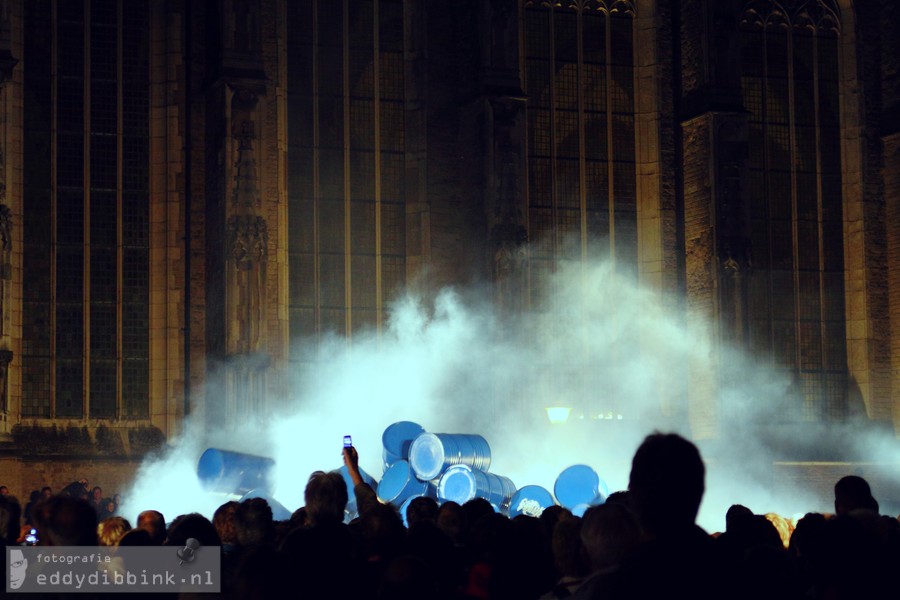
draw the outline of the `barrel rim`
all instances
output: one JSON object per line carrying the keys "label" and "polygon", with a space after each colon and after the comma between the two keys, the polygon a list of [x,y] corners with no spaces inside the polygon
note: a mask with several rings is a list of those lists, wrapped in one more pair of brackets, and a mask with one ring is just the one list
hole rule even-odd
{"label": "barrel rim", "polygon": [[[477,495],[477,482],[475,472],[469,465],[461,464],[457,464],[447,468],[441,476],[437,488],[439,498],[446,501],[451,500],[461,504],[476,497]],[[468,483],[468,491],[467,498],[461,502],[457,499],[447,497],[444,492],[447,482],[449,482],[449,476],[454,476],[460,472],[466,474],[465,479]]]}
{"label": "barrel rim", "polygon": [[[409,461],[418,478],[425,480],[431,480],[439,476],[443,470],[446,459],[443,443],[438,435],[430,432],[423,432],[411,443],[409,453]],[[434,456],[434,463],[431,465],[420,465],[418,460],[413,460],[418,458],[417,448],[426,445],[430,456]]]}

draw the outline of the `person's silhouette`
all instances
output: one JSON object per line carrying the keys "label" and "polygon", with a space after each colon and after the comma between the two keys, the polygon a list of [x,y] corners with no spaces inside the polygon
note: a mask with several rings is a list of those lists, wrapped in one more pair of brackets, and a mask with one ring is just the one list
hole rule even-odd
{"label": "person's silhouette", "polygon": [[637,517],[644,538],[632,554],[623,560],[617,573],[607,582],[611,586],[600,595],[605,598],[642,598],[689,597],[695,600],[722,597],[722,567],[716,555],[713,538],[695,522],[705,489],[705,466],[698,449],[692,442],[677,434],[656,432],[646,437],[633,457],[629,481],[629,503]]}

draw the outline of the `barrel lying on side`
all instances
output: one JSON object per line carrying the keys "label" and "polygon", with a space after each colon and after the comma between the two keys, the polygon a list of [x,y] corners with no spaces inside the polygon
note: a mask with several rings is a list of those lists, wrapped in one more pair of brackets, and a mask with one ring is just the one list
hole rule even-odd
{"label": "barrel lying on side", "polygon": [[439,434],[424,432],[417,437],[411,444],[409,461],[417,477],[422,480],[432,480],[437,478],[450,466],[461,464],[467,465],[476,470],[485,471],[489,469],[491,461],[491,453],[489,444],[482,436],[475,434]]}

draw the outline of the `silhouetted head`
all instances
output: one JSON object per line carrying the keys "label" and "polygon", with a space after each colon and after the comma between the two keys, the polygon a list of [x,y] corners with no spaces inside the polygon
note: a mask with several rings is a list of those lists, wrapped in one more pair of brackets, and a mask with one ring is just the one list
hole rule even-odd
{"label": "silhouetted head", "polygon": [[296,509],[291,515],[289,522],[289,529],[292,529],[300,527],[306,527],[308,523],[308,515],[305,506]]}
{"label": "silhouetted head", "polygon": [[[14,545],[20,533],[19,529],[19,525],[22,509],[17,499],[11,495],[0,495],[0,540],[5,541],[9,545]],[[35,508],[33,513],[37,513],[37,508]],[[34,514],[31,518],[34,519]]]}
{"label": "silhouetted head", "polygon": [[152,509],[143,511],[138,515],[137,526],[138,528],[146,530],[149,534],[153,545],[162,545],[166,537],[166,525],[164,517],[161,512]]}
{"label": "silhouetted head", "polygon": [[238,542],[235,524],[235,513],[239,504],[237,501],[228,501],[218,507],[214,513],[212,522],[223,544],[235,544]]}
{"label": "silhouetted head", "polygon": [[590,570],[585,557],[586,555],[581,538],[582,519],[574,516],[567,512],[560,515],[553,530],[551,540],[551,546],[557,571],[560,576],[581,577],[585,576]]}
{"label": "silhouetted head", "polygon": [[311,475],[307,484],[304,495],[308,522],[313,525],[331,522],[344,522],[344,513],[348,500],[347,486],[342,475],[337,472],[327,472],[317,471]]}
{"label": "silhouetted head", "polygon": [[41,503],[33,516],[42,544],[52,546],[97,546],[97,514],[93,507],[85,500],[68,496],[54,496]]}
{"label": "silhouetted head", "polygon": [[137,546],[152,546],[153,544],[149,533],[143,529],[134,528],[124,534],[120,539],[118,544],[120,547]]}
{"label": "silhouetted head", "polygon": [[243,546],[257,545],[267,542],[272,542],[274,537],[274,525],[272,509],[266,500],[262,498],[251,498],[243,501],[237,507],[234,520],[236,529],[238,543]]}
{"label": "silhouetted head", "polygon": [[879,512],[879,505],[872,495],[870,486],[864,478],[854,475],[848,475],[838,480],[834,487],[834,506],[836,515],[844,515],[859,509]]}
{"label": "silhouetted head", "polygon": [[629,487],[632,506],[645,532],[652,536],[682,529],[694,523],[705,489],[705,467],[697,447],[690,441],[677,434],[656,432],[646,437],[634,455],[630,474]]}
{"label": "silhouetted head", "polygon": [[744,519],[748,519],[752,517],[754,513],[746,506],[739,504],[732,504],[726,512],[725,519],[726,527],[726,531],[733,531],[738,522]]}
{"label": "silhouetted head", "polygon": [[437,518],[437,526],[457,545],[463,543],[467,528],[466,514],[458,503],[451,501],[447,501],[439,506]]}
{"label": "silhouetted head", "polygon": [[543,510],[538,518],[544,528],[544,532],[548,540],[551,539],[555,528],[560,519],[565,515],[571,516],[571,511],[564,507],[559,505],[551,505]]}
{"label": "silhouetted head", "polygon": [[168,528],[166,540],[164,545],[181,547],[185,546],[188,539],[194,538],[203,546],[220,546],[220,540],[211,521],[200,513],[189,513],[175,518]]}
{"label": "silhouetted head", "polygon": [[411,528],[416,524],[422,522],[426,522],[436,523],[439,505],[435,499],[424,496],[419,496],[410,501],[406,511],[406,519],[407,525]]}
{"label": "silhouetted head", "polygon": [[470,525],[476,523],[482,516],[489,515],[496,513],[490,502],[484,498],[476,497],[467,501],[462,505],[462,509],[466,516],[466,522],[470,524]]}
{"label": "silhouetted head", "polygon": [[807,513],[797,522],[790,539],[789,548],[794,556],[801,556],[805,557],[823,546],[824,530],[826,521],[826,517],[820,513]]}
{"label": "silhouetted head", "polygon": [[358,529],[360,533],[364,556],[369,560],[389,560],[398,554],[404,541],[406,532],[401,519],[395,508],[389,504],[375,504],[359,516]]}
{"label": "silhouetted head", "polygon": [[581,540],[593,570],[597,571],[613,567],[621,563],[637,546],[641,541],[641,530],[634,513],[623,503],[614,502],[592,507],[587,510],[583,516],[580,531]]}
{"label": "silhouetted head", "polygon": [[98,542],[100,546],[117,546],[124,535],[131,529],[131,525],[127,520],[120,516],[111,516],[99,522],[97,530]]}
{"label": "silhouetted head", "polygon": [[630,507],[631,503],[631,498],[630,493],[626,490],[619,490],[611,493],[608,496],[605,503],[620,503]]}

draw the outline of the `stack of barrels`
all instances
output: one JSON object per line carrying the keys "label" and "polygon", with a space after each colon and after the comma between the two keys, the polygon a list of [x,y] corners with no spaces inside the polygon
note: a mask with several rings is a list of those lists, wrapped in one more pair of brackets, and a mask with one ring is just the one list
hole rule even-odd
{"label": "stack of barrels", "polygon": [[[491,449],[486,439],[479,434],[457,433],[431,433],[412,421],[399,421],[387,427],[382,436],[384,470],[380,481],[361,470],[362,478],[374,488],[381,501],[395,505],[405,520],[406,508],[414,498],[425,496],[436,499],[440,503],[451,501],[461,504],[478,497],[487,500],[497,512],[513,517],[520,515],[539,516],[547,508],[558,503],[580,517],[588,507],[604,503],[609,493],[607,485],[589,465],[575,464],[562,471],[555,481],[553,493],[540,485],[526,485],[518,489],[510,478],[490,472]],[[290,512],[272,498],[274,459],[214,448],[208,448],[201,457],[198,466],[198,476],[205,489],[239,499],[262,497],[269,501],[278,520],[290,518]],[[349,500],[344,519],[348,521],[358,516],[353,485],[346,466],[338,470],[346,482]]]}
{"label": "stack of barrels", "polygon": [[379,499],[397,506],[402,516],[406,514],[406,508],[415,497],[426,496],[434,498],[440,502],[451,501],[462,504],[475,498],[484,498],[499,512],[514,517],[521,514],[537,517],[548,507],[558,503],[580,516],[589,506],[603,503],[608,493],[606,485],[593,469],[586,465],[574,465],[564,470],[557,479],[554,488],[555,497],[547,489],[537,485],[527,485],[518,489],[510,478],[490,472],[491,450],[486,438],[476,434],[429,433],[419,424],[408,421],[399,421],[387,427],[382,435],[384,473],[376,488]]}

